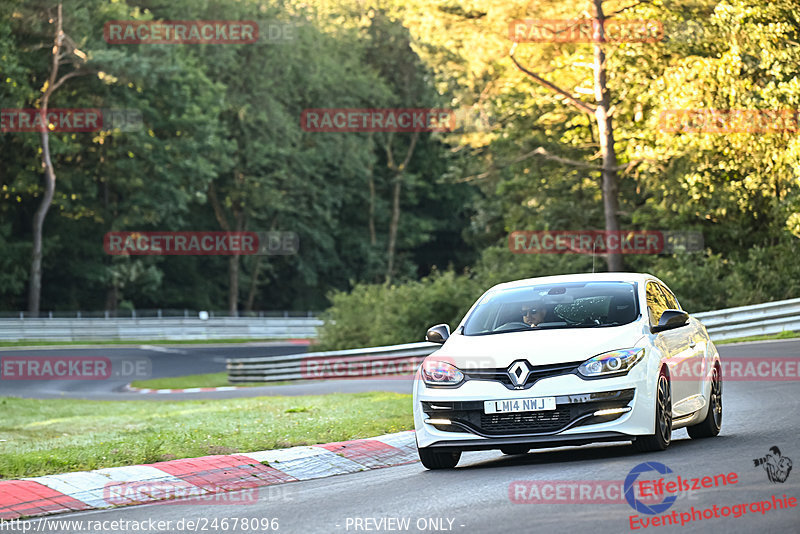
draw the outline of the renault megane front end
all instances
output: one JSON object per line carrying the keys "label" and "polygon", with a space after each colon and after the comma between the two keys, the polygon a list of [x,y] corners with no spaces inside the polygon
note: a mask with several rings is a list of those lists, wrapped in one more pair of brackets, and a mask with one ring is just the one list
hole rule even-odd
{"label": "renault megane front end", "polygon": [[719,355],[702,324],[683,311],[674,295],[661,280],[646,274],[607,273],[537,278],[499,284],[482,295],[451,334],[448,325],[433,326],[425,338],[443,346],[422,362],[414,382],[414,416],[419,457],[428,469],[453,468],[464,450],[498,449],[507,454],[520,454],[532,449],[606,441],[630,441],[641,451],[661,451],[669,445],[672,430],[686,426],[693,439],[718,435],[722,416],[722,391]]}

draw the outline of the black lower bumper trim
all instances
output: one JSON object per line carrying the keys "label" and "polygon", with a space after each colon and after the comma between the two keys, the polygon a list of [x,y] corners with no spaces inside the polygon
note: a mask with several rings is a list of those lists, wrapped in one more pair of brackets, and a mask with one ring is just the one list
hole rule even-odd
{"label": "black lower bumper trim", "polygon": [[540,435],[557,435],[574,426],[590,425],[610,422],[623,416],[625,412],[594,416],[597,411],[629,407],[635,395],[635,388],[571,395],[556,396],[556,410],[489,414],[485,414],[484,401],[421,401],[421,407],[426,416],[433,419],[447,419],[452,423],[445,425],[433,424],[439,431],[456,432],[466,432],[489,438],[498,438]]}
{"label": "black lower bumper trim", "polygon": [[581,445],[598,442],[631,441],[636,437],[616,432],[596,432],[584,434],[541,436],[526,436],[497,438],[474,440],[455,440],[439,441],[427,447],[445,451],[469,451],[497,449],[510,445],[529,445],[531,449]]}

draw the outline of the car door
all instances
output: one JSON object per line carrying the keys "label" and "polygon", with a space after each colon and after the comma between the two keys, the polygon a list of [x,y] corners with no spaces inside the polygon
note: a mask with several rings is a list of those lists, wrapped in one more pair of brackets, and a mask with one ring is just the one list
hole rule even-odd
{"label": "car door", "polygon": [[[686,371],[686,365],[691,365],[694,348],[690,346],[692,341],[692,329],[687,325],[682,327],[656,333],[653,342],[661,352],[670,372],[672,397],[673,417],[679,417],[686,414],[687,399],[696,393],[692,382],[679,379],[681,373]],[[648,312],[651,327],[657,325],[662,313],[671,307],[665,292],[661,289],[660,284],[654,281],[648,281],[646,289]]]}
{"label": "car door", "polygon": [[[692,351],[691,357],[682,361],[679,371],[682,374],[674,376],[676,381],[686,382],[687,388],[688,400],[680,409],[686,413],[699,410],[705,402],[702,396],[704,379],[707,372],[709,363],[707,359],[709,339],[705,330],[697,319],[690,317],[687,327],[690,331],[690,337],[689,346]],[[668,306],[672,309],[682,309],[673,293],[664,285],[659,286],[665,295]]]}

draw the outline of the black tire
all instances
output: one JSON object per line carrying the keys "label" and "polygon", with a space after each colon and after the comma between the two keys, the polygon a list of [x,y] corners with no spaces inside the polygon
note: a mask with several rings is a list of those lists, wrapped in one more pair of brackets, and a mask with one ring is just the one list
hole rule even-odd
{"label": "black tire", "polygon": [[461,456],[461,451],[451,452],[441,452],[428,448],[418,448],[418,452],[422,465],[428,469],[434,470],[439,469],[450,469],[455,467],[459,461]]}
{"label": "black tire", "polygon": [[502,447],[500,449],[503,454],[508,455],[518,455],[525,454],[531,449],[527,446],[521,445],[512,445],[508,446]]}
{"label": "black tire", "polygon": [[655,417],[655,431],[653,435],[639,436],[633,441],[633,445],[639,452],[653,452],[665,450],[671,442],[672,424],[671,387],[669,380],[663,368],[658,377]]}
{"label": "black tire", "polygon": [[687,431],[690,437],[694,439],[699,439],[717,436],[720,432],[722,421],[722,383],[719,369],[716,365],[712,373],[711,390],[708,412],[706,418],[700,423],[687,427]]}

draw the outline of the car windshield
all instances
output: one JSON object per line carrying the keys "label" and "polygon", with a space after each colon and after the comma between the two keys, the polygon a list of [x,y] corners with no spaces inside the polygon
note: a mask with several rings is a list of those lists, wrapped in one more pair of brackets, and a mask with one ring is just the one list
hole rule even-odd
{"label": "car windshield", "polygon": [[463,331],[464,335],[481,335],[543,329],[600,327],[623,325],[635,321],[639,315],[635,283],[621,282],[584,282],[535,285],[489,292],[483,297],[466,321]]}

